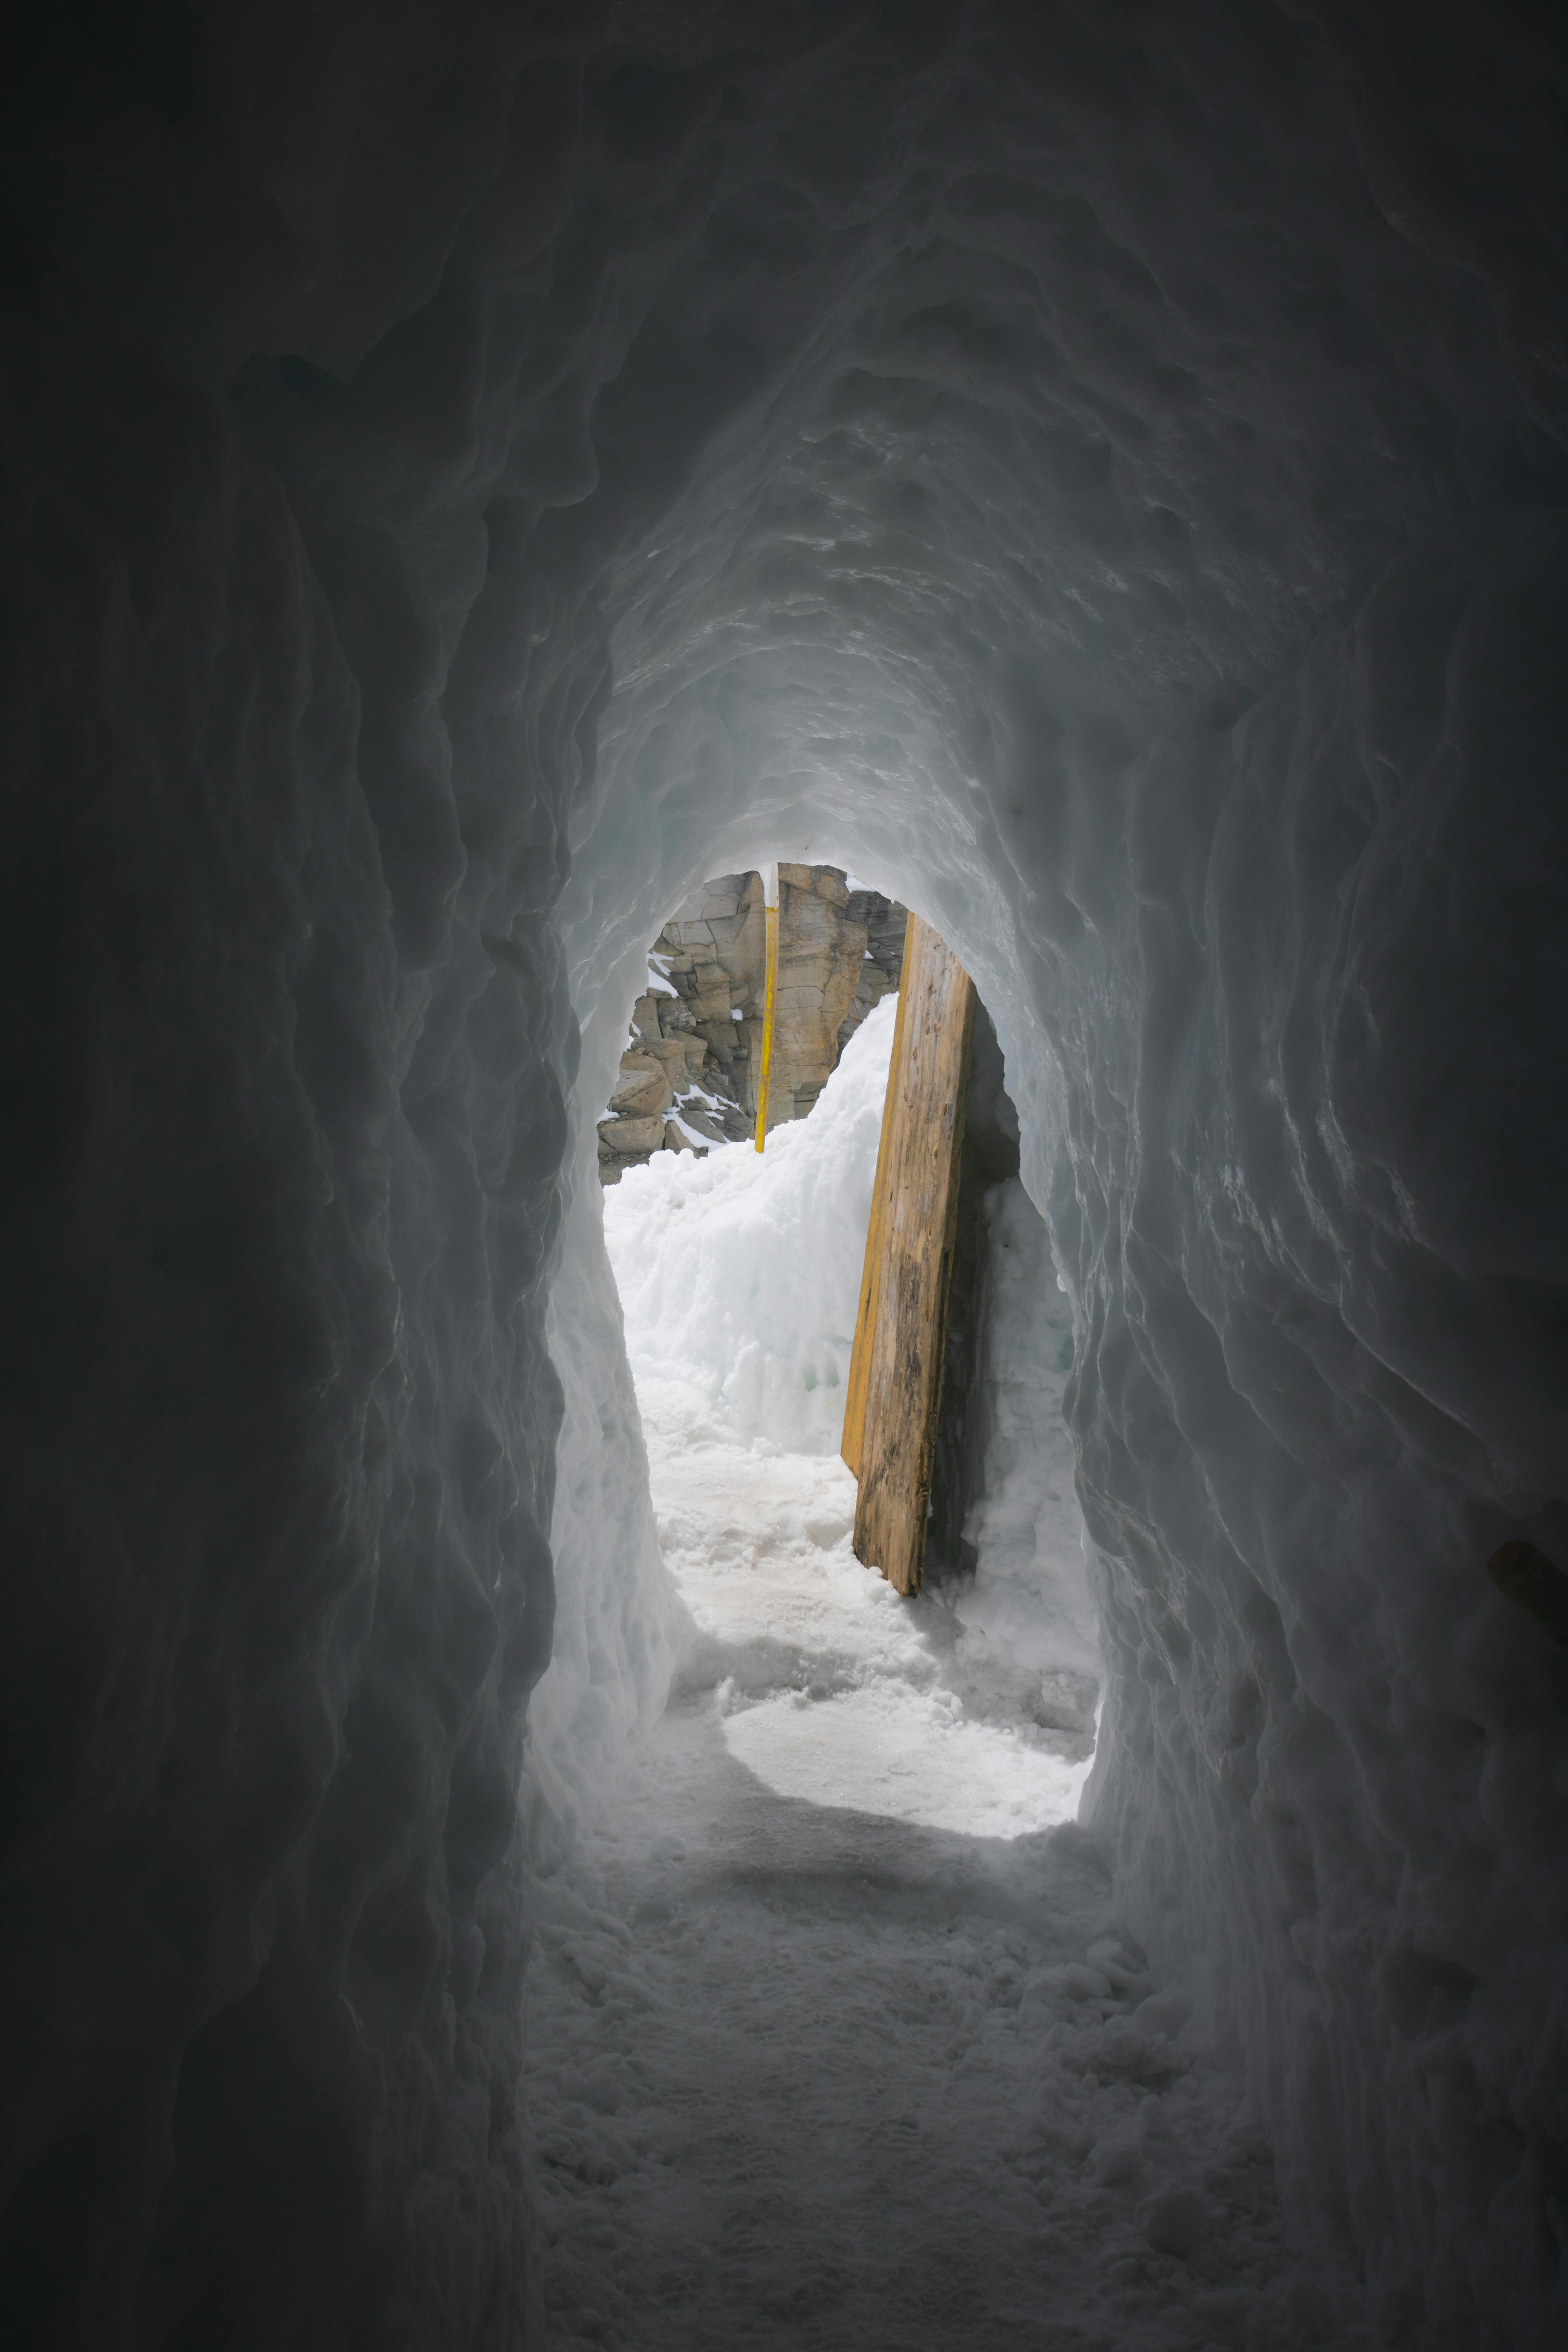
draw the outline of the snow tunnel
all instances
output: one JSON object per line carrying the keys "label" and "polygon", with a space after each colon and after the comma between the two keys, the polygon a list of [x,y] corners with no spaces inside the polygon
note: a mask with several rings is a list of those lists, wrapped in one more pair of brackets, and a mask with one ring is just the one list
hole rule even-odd
{"label": "snow tunnel", "polygon": [[[1535,2352],[1568,2329],[1563,1089],[1568,411],[1563,26],[1534,0],[800,6],[735,0],[110,7],[67,3],[27,28],[5,91],[5,1390],[4,2322],[11,2341],[64,2347],[1123,2345]],[[700,880],[776,858],[835,863],[923,911],[972,973],[1005,1053],[1026,1191],[1071,1314],[1066,1409],[1107,1690],[1079,1820],[1011,1846],[802,1811],[668,1728],[678,1653],[594,1157],[647,941]]]}

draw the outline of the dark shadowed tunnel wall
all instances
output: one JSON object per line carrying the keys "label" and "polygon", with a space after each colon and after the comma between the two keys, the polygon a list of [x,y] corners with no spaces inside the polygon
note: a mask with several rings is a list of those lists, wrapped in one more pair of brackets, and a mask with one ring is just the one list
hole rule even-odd
{"label": "dark shadowed tunnel wall", "polygon": [[843,854],[930,909],[993,1007],[1078,1328],[1073,1419],[1113,1686],[1091,1812],[1131,1918],[1250,2073],[1301,2231],[1384,2344],[1545,2346],[1563,2325],[1563,1669],[1481,1572],[1510,1535],[1566,1559],[1562,1086],[1568,386],[1562,53],[1544,9],[1215,5],[64,10],[40,28],[5,100],[5,2292],[40,2345],[521,2346],[537,2306],[515,2103],[527,1875],[518,1807],[527,1696],[557,1644],[528,1786],[564,1835],[577,1787],[660,1686],[660,1605],[587,1157],[640,948],[708,859]]}

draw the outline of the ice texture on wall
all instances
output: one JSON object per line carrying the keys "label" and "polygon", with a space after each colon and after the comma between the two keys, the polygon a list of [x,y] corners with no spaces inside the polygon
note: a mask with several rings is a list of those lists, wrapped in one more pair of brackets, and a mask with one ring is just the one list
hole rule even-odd
{"label": "ice texture on wall", "polygon": [[1389,2343],[1543,2345],[1563,2328],[1562,1667],[1481,1574],[1493,1542],[1522,1533],[1563,1558],[1562,1165],[1562,690],[1565,394],[1560,52],[1542,12],[1456,5],[806,11],[411,5],[51,16],[6,87],[7,1326],[9,1843],[5,2080],[7,2280],[71,2342],[192,2342],[239,2312],[258,2341],[517,2344],[530,2300],[515,2163],[521,1710],[549,1640],[553,1526],[572,1704],[538,1730],[539,1811],[568,1818],[584,1769],[658,1692],[666,1620],[607,1268],[583,1186],[646,940],[701,874],[775,856],[835,861],[927,912],[972,967],[996,1024],[1075,1319],[1074,1421],[1111,1682],[1094,1821],[1150,1947],[1187,1963],[1251,2071],[1297,2215]]}
{"label": "ice texture on wall", "polygon": [[[1568,709],[1543,634],[1562,626],[1568,541],[1555,524],[1481,526],[1392,568],[1346,632],[1333,634],[1221,742],[1145,764],[1130,795],[1129,962],[1143,981],[1132,1019],[1095,1034],[1099,1103],[1069,1083],[1068,1132],[1118,1101],[1127,1143],[1116,1207],[1082,1148],[1058,1222],[1076,1276],[1084,1355],[1074,1407],[1109,1630],[1126,1662],[1096,1813],[1174,1934],[1192,1948],[1209,1904],[1237,1922],[1214,1960],[1215,1999],[1297,2128],[1291,2157],[1324,2209],[1369,2250],[1378,2324],[1464,2343],[1506,2309],[1523,2340],[1546,2339],[1557,2257],[1537,2235],[1538,2197],[1561,2161],[1563,2053],[1548,2026],[1566,1924],[1545,1760],[1563,1741],[1561,1683],[1549,1652],[1490,1601],[1481,1565],[1502,1535],[1532,1528],[1563,1554],[1562,1223],[1549,1197],[1550,1111],[1524,1065],[1562,1023],[1561,968],[1542,916],[1566,844],[1551,767]],[[1178,1879],[1148,1797],[1156,1786],[1200,1804],[1185,1846],[1207,1884]],[[1432,2262],[1459,2308],[1426,2307],[1413,2279],[1429,2215],[1452,2251]]]}
{"label": "ice texture on wall", "polygon": [[973,1412],[982,1477],[964,1530],[977,1555],[973,1582],[961,1596],[966,1650],[983,1677],[1012,1685],[1036,1721],[1082,1736],[1087,1755],[1101,1693],[1102,1663],[1087,1571],[1084,1524],[1077,1496],[1074,1450],[1062,1411],[1074,1347],[1071,1307],[1053,1266],[1047,1227],[1016,1178],[992,1188],[984,1202],[985,1255],[979,1311],[981,1339]]}

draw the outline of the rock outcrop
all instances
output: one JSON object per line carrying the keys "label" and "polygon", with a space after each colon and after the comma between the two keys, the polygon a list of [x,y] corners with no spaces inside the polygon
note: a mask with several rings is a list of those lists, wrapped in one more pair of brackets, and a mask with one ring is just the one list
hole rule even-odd
{"label": "rock outcrop", "polygon": [[[614,1184],[627,1166],[643,1164],[658,1150],[705,1151],[716,1143],[753,1138],[763,1034],[765,939],[762,877],[755,872],[711,878],[677,911],[649,950],[649,987],[637,1001],[616,1087],[598,1130],[601,1181]],[[907,909],[873,890],[849,887],[845,873],[829,866],[783,865],[779,867],[779,959],[769,1125],[807,1116],[849,1039],[876,1003],[899,986]]]}

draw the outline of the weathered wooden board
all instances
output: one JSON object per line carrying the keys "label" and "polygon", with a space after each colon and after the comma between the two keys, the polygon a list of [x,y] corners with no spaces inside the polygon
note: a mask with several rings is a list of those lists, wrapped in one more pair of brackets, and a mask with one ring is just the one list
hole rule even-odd
{"label": "weathered wooden board", "polygon": [[[868,1372],[872,1352],[870,1338],[876,1325],[879,1275],[883,1258],[893,1121],[890,1115],[901,1059],[908,996],[901,986],[897,1000],[894,1034],[882,1119],[855,1333],[847,1390],[841,1457],[857,1479],[860,1476]],[[912,948],[913,929],[906,931],[906,961]]]}
{"label": "weathered wooden board", "polygon": [[918,1591],[940,1399],[946,1306],[976,996],[967,973],[934,931],[911,914],[907,933],[895,1037],[847,1402],[843,1454],[859,1481],[853,1549],[904,1594]]}

